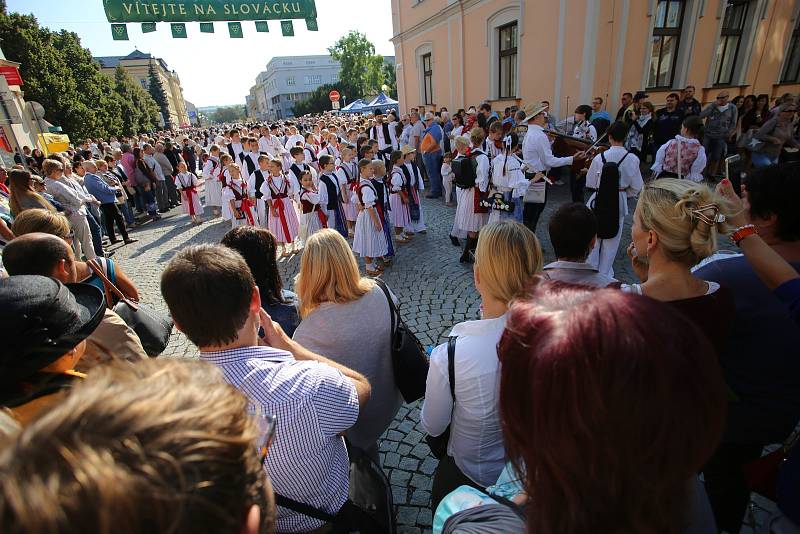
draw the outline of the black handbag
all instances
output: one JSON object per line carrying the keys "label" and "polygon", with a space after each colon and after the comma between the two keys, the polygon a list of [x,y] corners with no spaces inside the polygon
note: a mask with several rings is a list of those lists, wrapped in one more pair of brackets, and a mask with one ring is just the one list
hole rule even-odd
{"label": "black handbag", "polygon": [[[444,432],[438,436],[426,435],[425,439],[433,455],[440,460],[447,455],[447,450],[450,434],[451,425],[449,424]],[[455,403],[455,355],[457,336],[452,336],[448,338],[448,374],[450,390],[453,406],[451,409],[451,423],[452,425],[452,413]]]}
{"label": "black handbag", "polygon": [[[108,279],[103,270],[93,259],[87,263],[92,270],[103,282],[108,307],[118,314],[129,327],[135,331],[141,342],[145,352],[148,356],[153,357],[160,355],[167,347],[173,328],[173,322],[170,317],[164,315],[141,303],[131,300]],[[118,303],[113,306],[112,293],[120,299]]]}
{"label": "black handbag", "polygon": [[389,481],[381,467],[363,451],[346,441],[350,463],[349,476],[349,497],[337,513],[332,514],[303,503],[275,493],[275,501],[277,505],[307,516],[332,524],[332,534],[344,534],[355,532],[362,534],[395,534],[397,530],[392,491]]}
{"label": "black handbag", "polygon": [[391,320],[390,341],[395,382],[406,403],[413,403],[424,396],[429,365],[429,360],[423,347],[417,338],[405,325],[384,282],[378,279],[376,283],[383,291],[389,304]]}

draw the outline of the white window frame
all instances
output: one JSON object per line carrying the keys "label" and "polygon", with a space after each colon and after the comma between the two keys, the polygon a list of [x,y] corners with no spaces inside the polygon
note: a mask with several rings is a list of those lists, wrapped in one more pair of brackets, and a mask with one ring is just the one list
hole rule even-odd
{"label": "white window frame", "polygon": [[727,2],[726,0],[720,0],[716,16],[718,22],[714,41],[715,45],[708,70],[706,87],[722,87],[746,85],[746,80],[752,55],[755,38],[760,23],[766,16],[768,0],[751,0],[737,55],[737,60],[731,78],[730,84],[714,86],[714,77],[717,58],[717,50],[716,45],[719,41],[721,34]]}
{"label": "white window frame", "polygon": [[286,79],[286,83],[288,87],[292,87],[295,86],[295,78],[293,77],[289,77]]}
{"label": "white window frame", "polygon": [[507,6],[496,12],[487,19],[485,44],[489,50],[489,89],[488,93],[490,101],[500,99],[499,95],[500,59],[500,39],[499,34],[500,28],[514,22],[517,22],[517,59],[514,95],[503,99],[514,99],[519,97],[521,72],[520,67],[520,59],[522,48],[522,40],[524,33],[524,24],[522,14],[522,5],[518,2],[513,5]]}
{"label": "white window frame", "polygon": [[[696,31],[699,20],[704,15],[706,0],[685,0],[677,58],[675,64],[671,89],[683,89],[688,82],[688,76],[692,62]],[[650,51],[649,46],[655,24],[655,18],[658,0],[649,0],[647,15],[649,19],[647,46],[647,51],[645,55],[640,87],[647,87],[650,67]],[[660,88],[659,91],[669,90]]]}
{"label": "white window frame", "polygon": [[420,105],[431,105],[426,102],[425,95],[425,88],[423,56],[430,54],[431,58],[431,62],[432,78],[431,83],[432,93],[431,97],[434,103],[436,102],[435,65],[435,58],[434,56],[431,42],[426,42],[417,47],[415,51],[415,56],[418,75],[419,99],[418,101]]}

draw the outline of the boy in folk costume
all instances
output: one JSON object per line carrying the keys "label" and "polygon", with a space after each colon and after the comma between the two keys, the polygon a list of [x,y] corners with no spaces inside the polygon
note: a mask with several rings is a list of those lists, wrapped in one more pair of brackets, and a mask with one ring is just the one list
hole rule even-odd
{"label": "boy in folk costume", "polygon": [[369,129],[369,137],[377,142],[377,154],[382,161],[387,161],[393,151],[399,148],[396,131],[396,122],[389,122],[380,110],[375,112],[376,124]]}
{"label": "boy in folk costume", "polygon": [[300,189],[300,178],[305,171],[310,170],[315,186],[318,186],[318,176],[316,170],[314,169],[303,160],[305,160],[304,149],[301,147],[294,147],[289,151],[293,161],[289,168],[289,175],[298,193]]}
{"label": "boy in folk costume", "polygon": [[292,188],[290,179],[282,173],[282,164],[278,161],[271,161],[270,166],[271,174],[261,186],[260,190],[269,207],[268,228],[273,234],[278,244],[283,246],[283,256],[288,257],[298,234],[299,224],[296,210],[289,197],[297,194]]}
{"label": "boy in folk costume", "polygon": [[229,133],[230,138],[230,142],[227,146],[227,150],[228,154],[231,158],[233,163],[240,164],[243,160],[246,150],[242,143],[240,131],[236,129],[232,129]]}
{"label": "boy in folk costume", "polygon": [[321,168],[321,174],[319,180],[319,187],[320,203],[325,211],[329,228],[335,228],[343,237],[347,238],[348,234],[342,200],[347,193],[340,185],[339,179],[334,174],[334,162],[332,157],[325,155],[319,161]]}
{"label": "boy in folk costume", "polygon": [[184,213],[190,215],[192,224],[199,224],[203,221],[199,218],[203,215],[203,206],[200,200],[199,193],[197,192],[198,182],[197,178],[193,173],[189,173],[185,162],[181,161],[177,167],[178,173],[174,178],[176,186],[180,192],[182,200],[182,205]]}
{"label": "boy in folk costume", "polygon": [[245,225],[255,225],[255,219],[254,206],[251,199],[248,195],[247,183],[241,179],[241,171],[238,165],[232,163],[227,166],[226,170],[229,176],[222,193],[223,203],[223,219],[230,220],[233,228]]}
{"label": "boy in folk costume", "polygon": [[490,163],[494,160],[494,158],[504,153],[503,138],[503,129],[501,121],[494,121],[489,127],[489,132],[480,149],[488,156]]}
{"label": "boy in folk costume", "polygon": [[372,276],[376,276],[380,274],[383,268],[374,263],[374,259],[385,255],[390,251],[385,237],[383,224],[377,206],[378,194],[371,180],[372,172],[370,160],[362,159],[358,164],[360,175],[360,179],[354,193],[358,203],[363,209],[359,212],[356,223],[353,245],[353,251],[365,258],[366,274]]}
{"label": "boy in folk costume", "polygon": [[502,202],[496,202],[490,212],[488,222],[489,223],[507,219],[514,219],[522,224],[523,218],[523,197],[530,183],[522,169],[522,162],[517,153],[519,146],[519,139],[516,133],[512,132],[503,139],[504,153],[495,157],[491,164],[491,188],[493,192],[502,194]]}
{"label": "boy in folk costume", "polygon": [[456,137],[456,145],[459,155],[455,160],[471,160],[460,165],[471,165],[475,176],[474,183],[467,183],[459,180],[459,174],[456,178],[458,203],[455,216],[453,230],[450,235],[460,237],[466,232],[467,237],[464,249],[459,261],[463,263],[472,263],[474,259],[474,253],[477,243],[477,234],[486,223],[488,218],[488,210],[479,206],[480,193],[486,191],[489,183],[489,159],[480,149],[471,149],[469,143],[477,147],[481,146],[484,140],[483,129],[474,127],[469,138],[462,136]]}
{"label": "boy in folk costume", "polygon": [[409,190],[404,174],[401,169],[404,163],[404,158],[401,151],[397,150],[391,153],[390,158],[390,162],[392,166],[389,183],[390,191],[389,202],[391,207],[390,214],[392,224],[394,228],[397,242],[401,244],[408,243],[414,234],[403,231],[411,226],[411,219],[408,200]]}
{"label": "boy in folk costume", "polygon": [[357,163],[354,159],[354,153],[352,148],[344,146],[341,150],[341,161],[336,173],[339,183],[341,189],[344,193],[343,198],[344,201],[343,206],[347,223],[348,230],[352,234],[358,214],[356,203],[350,200],[351,194],[355,189],[358,184],[359,180]]}
{"label": "boy in folk costume", "polygon": [[312,177],[309,171],[305,171],[301,177],[301,184],[302,190],[300,193],[301,215],[299,237],[304,242],[315,232],[327,227],[327,218],[324,211],[320,205],[319,192],[314,186]]}
{"label": "boy in folk costume", "polygon": [[323,137],[323,142],[317,156],[328,155],[334,158],[335,163],[338,165],[338,160],[340,157],[340,151],[338,147],[338,136],[334,133],[326,133]]}
{"label": "boy in folk costume", "polygon": [[409,204],[415,204],[418,208],[418,217],[415,218],[414,208],[410,206],[411,218],[411,225],[407,232],[425,234],[427,230],[424,220],[424,213],[419,192],[424,190],[424,183],[422,174],[413,157],[409,157],[409,154],[416,152],[414,148],[407,145],[401,149],[404,156],[405,162],[401,169],[404,173],[408,185],[409,197]]}
{"label": "boy in folk costume", "polygon": [[222,204],[222,184],[219,179],[219,175],[222,171],[222,166],[219,159],[220,153],[220,149],[218,145],[214,144],[209,149],[210,154],[206,162],[203,167],[202,173],[205,183],[206,205],[212,207],[213,211],[214,217],[219,217]]}
{"label": "boy in folk costume", "polygon": [[384,267],[390,266],[395,253],[393,245],[392,224],[390,217],[391,209],[389,198],[391,185],[390,185],[385,163],[379,160],[373,160],[370,164],[371,172],[372,176],[371,181],[376,191],[377,195],[376,208],[381,219],[385,238],[387,242],[388,253],[381,258]]}
{"label": "boy in folk costume", "polygon": [[257,225],[266,228],[268,225],[268,217],[266,200],[261,190],[262,186],[270,174],[271,161],[268,155],[260,154],[257,159],[258,168],[252,173],[247,181],[248,185],[248,193],[250,197],[255,199],[255,206]]}
{"label": "boy in folk costume", "polygon": [[245,153],[242,159],[241,166],[242,174],[245,181],[249,181],[250,177],[258,168],[258,159],[260,155],[258,151],[258,140],[250,136],[247,140],[247,145],[249,152]]}
{"label": "boy in folk costume", "polygon": [[304,162],[319,171],[321,170],[318,163],[317,153],[319,149],[313,134],[308,132],[305,137],[304,154]]}

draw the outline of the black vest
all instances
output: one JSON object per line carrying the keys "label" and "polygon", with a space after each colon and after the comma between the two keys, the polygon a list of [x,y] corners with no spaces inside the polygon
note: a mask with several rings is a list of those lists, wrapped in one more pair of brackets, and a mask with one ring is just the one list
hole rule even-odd
{"label": "black vest", "polygon": [[263,172],[259,169],[253,173],[255,177],[255,195],[257,199],[263,198],[263,194],[260,189],[263,184],[265,180],[263,174]]}
{"label": "black vest", "polygon": [[247,169],[247,176],[249,177],[255,171],[257,167],[256,162],[253,162],[250,154],[247,154],[244,158],[243,163],[246,165]]}
{"label": "black vest", "polygon": [[[391,147],[392,146],[392,142],[390,134],[389,125],[388,123],[384,122],[382,125],[383,134],[385,143]],[[377,129],[377,125],[372,127],[373,133],[373,139],[378,140]]]}
{"label": "black vest", "polygon": [[339,201],[339,196],[337,187],[332,176],[326,174],[320,175],[320,182],[324,184],[327,190],[328,196],[327,210],[332,211],[337,209]]}
{"label": "black vest", "polygon": [[299,184],[303,172],[310,169],[309,165],[304,163],[302,168],[297,165],[297,163],[293,163],[290,168],[290,169],[296,177]]}
{"label": "black vest", "polygon": [[389,210],[389,206],[385,202],[385,182],[372,179],[370,181],[375,189],[377,194],[376,202],[380,207],[384,214]]}

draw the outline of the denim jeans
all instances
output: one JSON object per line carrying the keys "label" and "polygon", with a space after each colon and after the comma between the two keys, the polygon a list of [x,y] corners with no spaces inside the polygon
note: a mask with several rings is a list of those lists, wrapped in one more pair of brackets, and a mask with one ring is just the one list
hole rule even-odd
{"label": "denim jeans", "polygon": [[124,217],[126,224],[129,226],[135,223],[135,220],[132,212],[131,211],[130,207],[127,202],[118,204],[118,206]]}
{"label": "denim jeans", "polygon": [[87,210],[87,219],[92,236],[93,247],[96,255],[103,257],[104,255],[104,251],[102,245],[102,230],[98,221],[92,213],[91,210]]}
{"label": "denim jeans", "polygon": [[442,154],[439,152],[435,152],[431,153],[426,153],[422,154],[424,164],[429,178],[430,186],[429,196],[440,197],[442,194],[442,181],[441,172]]}

